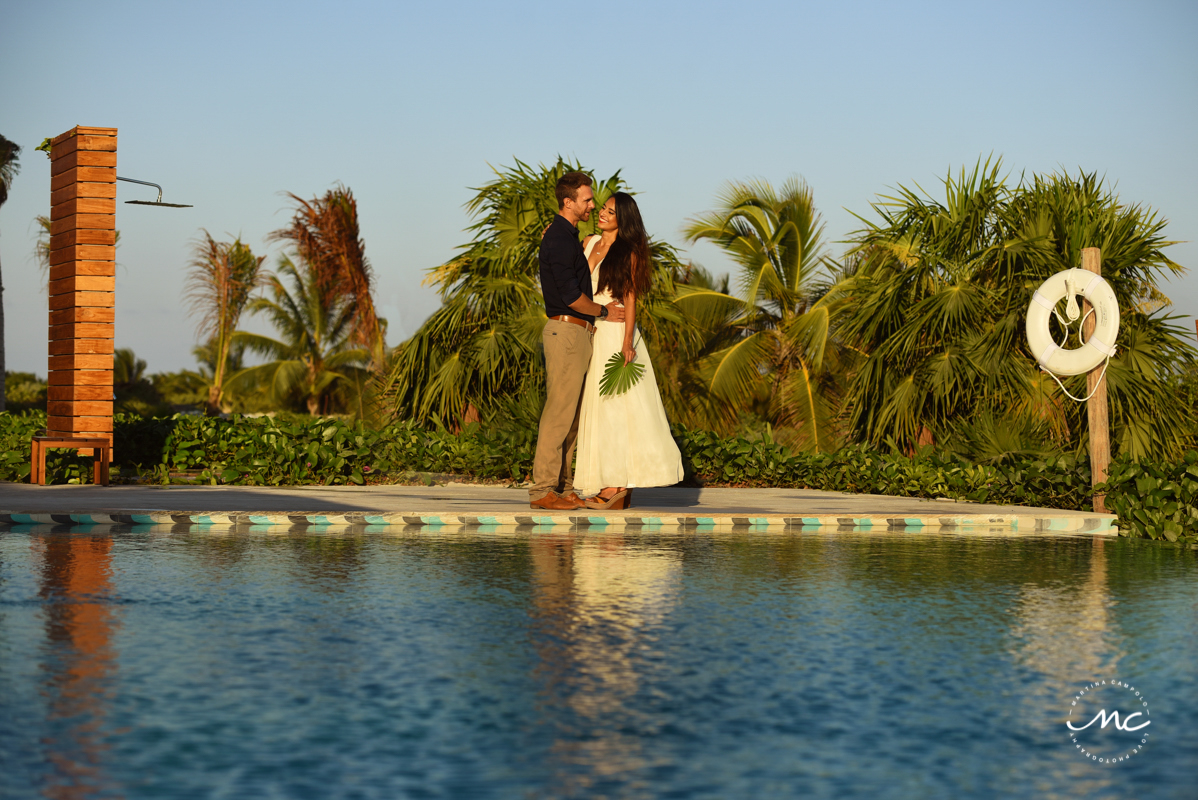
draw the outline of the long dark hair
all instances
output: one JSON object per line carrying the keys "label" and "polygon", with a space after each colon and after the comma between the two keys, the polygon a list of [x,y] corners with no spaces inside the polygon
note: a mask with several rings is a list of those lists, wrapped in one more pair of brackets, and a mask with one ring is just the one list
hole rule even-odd
{"label": "long dark hair", "polygon": [[617,192],[611,196],[615,199],[616,222],[618,227],[616,239],[599,268],[598,292],[606,290],[617,300],[621,300],[630,293],[640,297],[650,290],[652,282],[650,253],[647,234],[637,204],[631,195],[623,192]]}

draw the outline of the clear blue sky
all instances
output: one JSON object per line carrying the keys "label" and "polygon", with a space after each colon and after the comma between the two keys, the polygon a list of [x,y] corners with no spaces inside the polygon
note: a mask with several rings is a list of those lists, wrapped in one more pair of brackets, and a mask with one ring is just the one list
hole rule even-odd
{"label": "clear blue sky", "polygon": [[[1106,175],[1125,202],[1149,204],[1169,218],[1173,258],[1192,269],[1198,260],[1198,2],[884,2],[332,3],[7,2],[0,26],[0,132],[27,149],[0,222],[9,369],[46,373],[46,300],[33,256],[34,216],[49,212],[49,161],[33,147],[77,124],[119,127],[119,174],[164,184],[167,200],[196,206],[172,210],[118,205],[117,345],[133,348],[153,372],[192,367],[193,329],[180,298],[192,238],[204,227],[219,238],[239,235],[259,252],[270,251],[263,238],[287,219],[283,190],[310,198],[343,181],[358,197],[367,252],[378,275],[378,305],[390,323],[390,344],[407,337],[436,306],[435,294],[420,286],[425,270],[450,258],[470,221],[461,206],[490,175],[488,166],[575,156],[604,176],[619,169],[636,190],[651,233],[681,246],[680,228],[688,217],[709,208],[728,179],[804,177],[812,186],[832,241],[844,238],[877,195],[902,182],[932,189],[946,172],[994,152],[1013,174],[1080,168]],[[1165,287],[1179,313],[1198,315],[1198,272]],[[685,254],[717,272],[728,268],[717,252],[704,245]],[[153,190],[119,184],[120,200],[152,199]]]}

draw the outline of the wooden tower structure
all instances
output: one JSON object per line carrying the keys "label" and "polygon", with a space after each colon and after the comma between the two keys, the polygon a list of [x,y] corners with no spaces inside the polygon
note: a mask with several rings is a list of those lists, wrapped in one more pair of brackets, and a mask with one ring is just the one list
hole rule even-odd
{"label": "wooden tower structure", "polygon": [[43,483],[45,447],[64,447],[94,452],[96,482],[107,483],[112,451],[113,377],[114,361],[117,129],[78,126],[52,139],[49,311],[48,420],[46,436],[35,438],[31,482]]}

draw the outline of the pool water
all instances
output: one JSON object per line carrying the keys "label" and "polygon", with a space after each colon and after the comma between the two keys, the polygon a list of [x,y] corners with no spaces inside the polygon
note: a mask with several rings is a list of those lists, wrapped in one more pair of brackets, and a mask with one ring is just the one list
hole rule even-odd
{"label": "pool water", "polygon": [[[1195,552],[1122,539],[843,533],[547,533],[508,531],[215,532],[199,527],[50,527],[0,527],[0,797],[101,798],[846,798],[1194,798],[1198,759],[1198,562]],[[1150,725],[1132,732],[1111,724],[1071,733],[1065,722],[1092,698]]]}

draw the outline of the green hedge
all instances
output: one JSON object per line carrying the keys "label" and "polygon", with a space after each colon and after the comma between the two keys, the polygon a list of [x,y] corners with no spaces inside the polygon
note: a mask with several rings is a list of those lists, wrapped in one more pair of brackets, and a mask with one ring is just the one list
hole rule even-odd
{"label": "green hedge", "polygon": [[[303,417],[229,419],[184,415],[166,418],[119,414],[114,416],[114,452],[116,465],[129,474],[136,472],[164,482],[175,472],[197,472],[199,481],[248,485],[363,484],[370,475],[384,476],[413,471],[465,474],[485,479],[522,480],[531,470],[533,443],[531,435],[502,431],[486,431],[474,426],[462,434],[424,430],[411,423],[398,423],[376,431],[359,422]],[[28,480],[31,435],[45,426],[45,413],[30,412],[17,416],[0,413],[0,444],[6,452],[0,466],[0,480]],[[48,460],[47,473],[52,482],[61,483],[80,478],[57,461]],[[73,458],[90,469],[90,459]]]}
{"label": "green hedge", "polygon": [[747,486],[808,488],[833,491],[928,498],[948,498],[983,503],[1031,505],[1074,510],[1089,505],[1091,476],[1087,460],[1064,455],[1043,460],[1029,460],[1003,467],[967,464],[953,458],[930,455],[914,457],[883,453],[860,446],[849,446],[830,454],[792,453],[779,444],[735,438],[723,438],[707,431],[674,430],[689,471],[699,483]]}
{"label": "green hedge", "polygon": [[[16,414],[6,412],[0,413],[0,481],[28,482],[31,470],[31,440],[34,434],[44,430],[46,423],[45,411],[27,411]],[[75,451],[52,449],[48,451],[46,463],[47,473],[54,483],[87,482],[91,480],[93,464],[93,459],[78,456]]]}
{"label": "green hedge", "polygon": [[[118,414],[114,419],[115,457],[122,470],[166,483],[171,473],[188,472],[205,482],[250,485],[341,484],[387,480],[411,472],[453,473],[483,479],[523,482],[532,470],[534,431],[485,430],[475,425],[458,434],[443,430],[427,430],[403,421],[377,431],[358,422],[301,417],[227,419],[180,415],[165,419]],[[673,428],[683,456],[689,482],[697,484],[800,488],[1070,509],[1089,508],[1091,491],[1088,460],[1065,456],[1000,465],[975,465],[936,455],[903,456],[850,446],[830,454],[793,453],[776,443]],[[1198,542],[1198,453],[1191,453],[1179,464],[1115,461],[1102,490],[1126,533],[1171,541]],[[45,425],[45,413],[28,412],[18,415],[0,414],[0,480],[28,481],[30,437]],[[53,483],[90,481],[90,461],[63,451],[52,451],[46,470]]]}
{"label": "green hedge", "polygon": [[1180,463],[1134,462],[1127,459],[1116,459],[1108,471],[1108,480],[1099,488],[1107,493],[1107,507],[1118,516],[1122,530],[1147,538],[1189,543],[1198,543],[1198,452],[1190,451]]}

